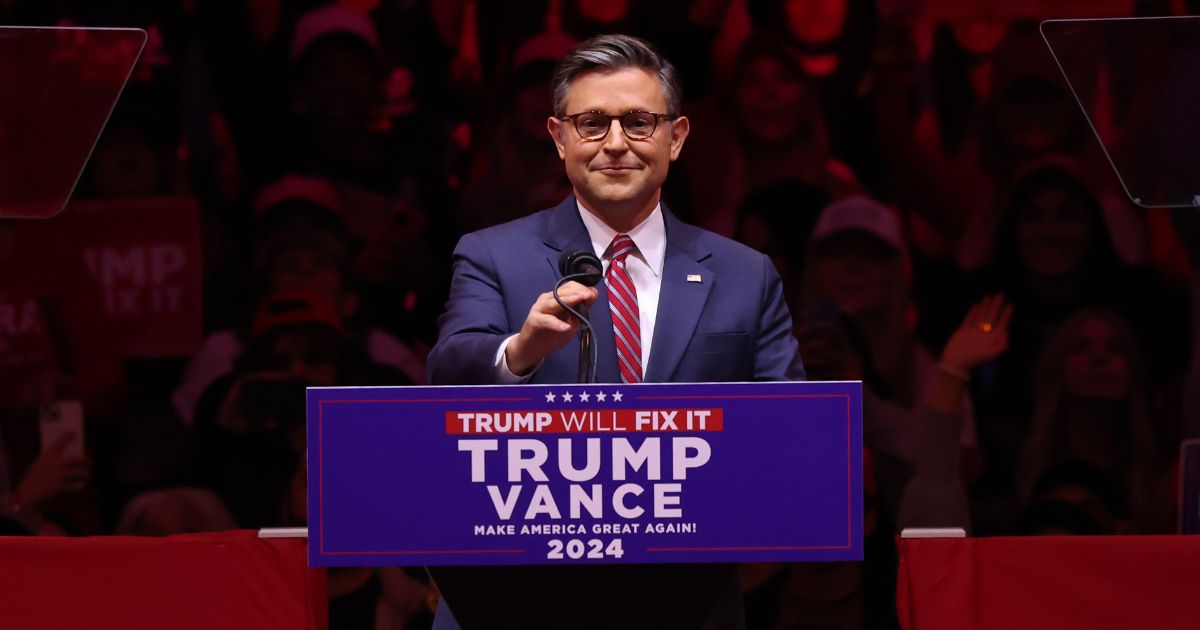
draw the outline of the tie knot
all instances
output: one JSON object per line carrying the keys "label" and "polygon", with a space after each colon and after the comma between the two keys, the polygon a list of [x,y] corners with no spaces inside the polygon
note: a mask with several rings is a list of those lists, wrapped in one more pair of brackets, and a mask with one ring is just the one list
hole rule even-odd
{"label": "tie knot", "polygon": [[634,241],[626,234],[619,234],[613,238],[611,245],[611,260],[615,262],[619,262],[623,263],[626,258],[635,248]]}

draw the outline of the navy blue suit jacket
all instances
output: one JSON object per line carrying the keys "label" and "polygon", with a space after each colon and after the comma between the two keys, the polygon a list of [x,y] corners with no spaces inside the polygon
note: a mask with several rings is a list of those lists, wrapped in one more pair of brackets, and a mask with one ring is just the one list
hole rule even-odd
{"label": "navy blue suit jacket", "polygon": [[[644,380],[648,382],[714,382],[804,379],[804,373],[780,279],[768,257],[741,244],[678,220],[663,206],[667,242],[655,328]],[[519,331],[538,295],[551,289],[560,278],[558,259],[564,251],[591,250],[591,242],[572,195],[554,208],[462,237],[454,253],[453,276],[447,310],[439,321],[439,339],[427,361],[431,384],[493,384],[495,357],[502,340]],[[598,352],[597,381],[620,382],[610,314],[605,287],[601,282],[599,298],[590,310]],[[551,384],[576,382],[578,367],[578,346],[572,343],[548,356],[529,382]],[[701,282],[688,281],[698,275]]]}

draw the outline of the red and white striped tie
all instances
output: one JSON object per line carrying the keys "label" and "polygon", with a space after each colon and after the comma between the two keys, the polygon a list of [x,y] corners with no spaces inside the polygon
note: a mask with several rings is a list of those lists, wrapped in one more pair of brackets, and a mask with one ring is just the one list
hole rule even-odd
{"label": "red and white striped tie", "polygon": [[623,383],[638,383],[642,381],[640,318],[636,289],[626,268],[626,258],[636,248],[632,240],[627,234],[618,234],[612,242],[610,263],[605,274],[605,282],[608,293],[620,373]]}

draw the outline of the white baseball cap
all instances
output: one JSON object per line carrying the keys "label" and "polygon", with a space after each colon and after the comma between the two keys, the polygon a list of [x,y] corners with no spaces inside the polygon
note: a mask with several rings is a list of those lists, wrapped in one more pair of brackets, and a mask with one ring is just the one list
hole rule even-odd
{"label": "white baseball cap", "polygon": [[860,230],[876,236],[901,254],[906,252],[900,221],[891,209],[868,197],[859,195],[840,200],[824,208],[819,215],[810,239],[814,243],[839,233],[852,230]]}
{"label": "white baseball cap", "polygon": [[261,190],[253,201],[252,208],[256,215],[265,213],[275,206],[288,201],[302,201],[322,207],[336,215],[340,214],[341,204],[337,190],[329,180],[323,178],[302,176],[294,173],[284,176]]}
{"label": "white baseball cap", "polygon": [[296,24],[289,57],[294,61],[300,58],[306,49],[319,38],[328,34],[341,32],[357,36],[366,42],[377,54],[382,52],[377,30],[370,18],[361,12],[337,5],[329,5],[304,14]]}

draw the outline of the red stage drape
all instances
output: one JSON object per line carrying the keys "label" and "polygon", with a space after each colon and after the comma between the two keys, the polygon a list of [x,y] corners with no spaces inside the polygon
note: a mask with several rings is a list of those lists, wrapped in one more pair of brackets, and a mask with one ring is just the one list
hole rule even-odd
{"label": "red stage drape", "polygon": [[1200,536],[1109,536],[1105,537],[1049,537],[950,539],[901,539],[898,598],[900,621],[905,630],[939,630],[943,629],[1012,630],[1066,629],[1111,630],[1200,628]]}
{"label": "red stage drape", "polygon": [[19,630],[85,628],[93,630],[212,630],[318,630],[327,627],[325,572],[307,568],[306,542],[301,539],[259,539],[254,531],[235,531],[156,538],[114,537],[60,538],[36,537],[0,537],[0,628]]}

